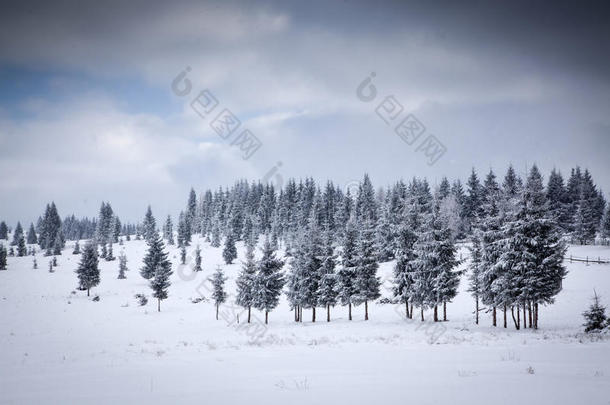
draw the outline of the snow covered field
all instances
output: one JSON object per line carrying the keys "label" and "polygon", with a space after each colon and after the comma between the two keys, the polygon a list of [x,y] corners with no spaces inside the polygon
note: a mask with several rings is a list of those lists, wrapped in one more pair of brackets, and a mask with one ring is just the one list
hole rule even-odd
{"label": "snow covered field", "polygon": [[[221,319],[215,320],[215,306],[209,302],[191,302],[202,295],[209,297],[207,280],[218,264],[225,266],[228,293],[235,294],[234,281],[244,256],[244,245],[238,244],[239,259],[232,266],[223,265],[220,249],[196,239],[189,250],[190,255],[198,242],[203,248],[203,272],[194,274],[179,266],[179,249],[169,248],[174,271],[169,299],[162,302],[160,314],[153,299],[141,308],[133,295],[144,292],[150,299],[150,288],[138,271],[147,246],[143,241],[125,242],[125,247],[115,246],[115,257],[124,248],[130,262],[126,280],[117,280],[118,261],[101,262],[101,284],[92,290],[92,297],[76,289],[77,279],[74,272],[80,256],[72,255],[72,241],[64,250],[55,273],[48,273],[48,259],[37,253],[38,269],[32,269],[32,257],[9,257],[7,271],[0,271],[0,403],[111,403],[263,403],[276,404],[371,403],[377,402],[422,404],[465,403],[610,404],[610,339],[594,339],[582,333],[582,311],[586,309],[595,288],[605,304],[610,304],[610,265],[567,263],[569,273],[555,305],[540,310],[540,330],[515,331],[509,318],[509,329],[491,327],[490,314],[483,314],[480,326],[473,325],[473,302],[462,281],[458,297],[448,307],[448,323],[405,321],[403,306],[373,304],[370,309],[370,322],[363,321],[363,307],[355,307],[353,321],[349,323],[345,306],[332,309],[332,322],[328,325],[323,307],[318,309],[317,323],[311,323],[311,311],[304,310],[304,323],[296,324],[284,297],[280,306],[270,314],[270,325],[263,325],[264,315],[257,312],[252,324],[236,323],[237,310],[229,303],[221,309]],[[570,247],[575,256],[610,257],[610,247]],[[389,279],[393,262],[381,264],[380,275]],[[99,302],[92,301],[93,295],[99,295]]]}

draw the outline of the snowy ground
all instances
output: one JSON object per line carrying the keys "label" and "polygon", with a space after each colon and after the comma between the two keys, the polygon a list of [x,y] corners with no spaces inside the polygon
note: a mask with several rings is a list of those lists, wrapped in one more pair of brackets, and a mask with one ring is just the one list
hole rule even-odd
{"label": "snowy ground", "polygon": [[[133,297],[137,292],[150,296],[150,290],[138,271],[146,246],[141,240],[124,243],[130,269],[127,280],[117,280],[118,262],[101,262],[102,282],[88,299],[85,292],[75,290],[77,283],[74,271],[80,256],[73,256],[71,242],[60,258],[56,273],[48,273],[48,258],[37,255],[39,269],[32,269],[32,257],[8,258],[9,270],[0,272],[0,403],[146,402],[151,403],[262,403],[273,404],[372,403],[377,400],[419,404],[464,403],[610,404],[610,339],[593,339],[581,333],[582,314],[595,288],[606,304],[610,304],[610,265],[567,263],[569,274],[555,306],[540,308],[540,331],[492,328],[489,314],[483,314],[480,326],[473,325],[473,302],[462,281],[461,292],[448,309],[449,321],[444,323],[405,321],[402,306],[374,304],[370,309],[371,321],[363,321],[363,307],[355,308],[353,322],[347,321],[347,309],[339,306],[332,311],[332,323],[327,324],[324,309],[318,309],[318,322],[310,323],[311,311],[304,311],[306,322],[296,325],[285,301],[270,315],[270,324],[266,328],[259,313],[253,324],[235,323],[236,311],[227,304],[217,322],[212,302],[193,303],[191,299],[209,295],[205,281],[222,261],[221,250],[202,242],[204,272],[195,274],[177,266],[180,254],[175,246],[170,249],[174,267],[169,299],[162,303],[162,312],[157,314],[155,301],[141,308]],[[610,257],[610,247],[572,247],[573,255]],[[240,260],[225,269],[231,295],[240,265]],[[381,277],[390,275],[392,263],[382,264]],[[239,258],[243,258],[243,246],[238,246]],[[100,301],[92,301],[93,294],[99,295]],[[122,248],[115,245],[116,257]]]}

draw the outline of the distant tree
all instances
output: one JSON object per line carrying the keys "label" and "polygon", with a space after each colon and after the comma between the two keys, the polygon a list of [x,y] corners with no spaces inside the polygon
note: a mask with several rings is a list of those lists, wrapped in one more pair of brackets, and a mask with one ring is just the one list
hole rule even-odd
{"label": "distant tree", "polygon": [[607,318],[605,312],[605,307],[601,304],[598,296],[594,290],[594,295],[592,303],[587,311],[583,312],[583,317],[585,318],[585,322],[583,325],[585,328],[585,332],[590,333],[588,332],[600,331],[606,327]]}
{"label": "distant tree", "polygon": [[84,248],[80,263],[76,271],[79,281],[80,288],[87,290],[87,296],[90,296],[90,289],[98,285],[100,281],[100,272],[98,266],[98,254],[96,246],[92,242],[88,242]]}
{"label": "distant tree", "polygon": [[341,257],[341,265],[338,271],[338,297],[342,305],[348,305],[348,319],[352,321],[352,307],[357,293],[356,278],[358,231],[354,216],[352,216],[346,225]]}
{"label": "distant tree", "polygon": [[38,269],[38,264],[36,258],[34,258],[33,261],[33,269]]}
{"label": "distant tree", "polygon": [[0,244],[0,270],[6,270],[7,268],[7,251],[4,245]]}
{"label": "distant tree", "polygon": [[17,246],[19,243],[20,238],[23,236],[23,229],[20,223],[19,221],[13,233],[13,239],[11,243],[11,246]]}
{"label": "distant tree", "polygon": [[0,223],[0,239],[7,240],[8,238],[8,228],[5,222],[3,221],[1,222]]}
{"label": "distant tree", "polygon": [[157,233],[156,228],[156,221],[152,213],[151,206],[149,205],[146,212],[142,225],[143,235],[146,241],[151,241]]}
{"label": "distant tree", "polygon": [[17,256],[22,257],[27,255],[27,248],[25,239],[23,233],[22,233],[19,238],[17,246]]}
{"label": "distant tree", "polygon": [[212,284],[213,290],[212,295],[216,308],[216,320],[220,319],[219,318],[219,306],[226,301],[227,295],[224,289],[224,284],[228,277],[225,277],[221,267],[218,266],[213,276],[208,279]]}
{"label": "distant tree", "polygon": [[30,227],[27,234],[27,244],[31,244],[30,245],[39,243],[38,242],[38,241],[35,229],[33,223],[31,223]]}
{"label": "distant tree", "polygon": [[168,245],[174,245],[173,229],[173,225],[170,214],[168,215],[163,229],[164,237],[167,242]]}
{"label": "distant tree", "polygon": [[122,251],[119,256],[119,272],[118,279],[126,279],[126,277],[125,272],[128,271],[127,264],[127,258],[124,251]]}
{"label": "distant tree", "polygon": [[108,248],[107,253],[105,259],[107,261],[114,261],[115,259],[115,257],[113,255],[113,246],[112,242],[109,242],[108,244]]}
{"label": "distant tree", "polygon": [[225,242],[223,252],[223,257],[226,264],[232,264],[237,257],[237,252],[235,244],[235,238],[232,232],[229,232],[225,239]]}
{"label": "distant tree", "polygon": [[195,250],[195,265],[194,270],[195,272],[199,272],[202,271],[202,261],[201,250],[198,244]]}
{"label": "distant tree", "polygon": [[73,254],[76,255],[81,253],[80,250],[80,248],[79,241],[76,241],[74,247]]}
{"label": "distant tree", "polygon": [[187,256],[186,246],[183,244],[181,245],[180,256],[181,264],[184,265],[186,264],[186,260]]}
{"label": "distant tree", "polygon": [[55,241],[53,245],[53,255],[61,255],[61,252],[64,244],[63,239],[60,233],[59,232],[56,236]]}

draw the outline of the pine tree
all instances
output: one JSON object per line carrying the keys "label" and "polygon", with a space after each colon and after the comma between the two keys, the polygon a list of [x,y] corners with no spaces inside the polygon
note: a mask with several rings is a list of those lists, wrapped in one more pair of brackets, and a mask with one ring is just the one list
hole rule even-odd
{"label": "pine tree", "polygon": [[604,216],[602,220],[601,233],[603,238],[610,238],[610,204],[608,204]]}
{"label": "pine tree", "polygon": [[8,228],[5,222],[3,221],[1,222],[0,223],[0,239],[7,240],[8,240]]}
{"label": "pine tree", "polygon": [[389,205],[390,202],[388,197],[385,203],[381,206],[379,218],[376,227],[376,244],[379,255],[378,260],[381,262],[386,262],[394,259],[395,254],[394,250],[395,246],[395,240],[396,236],[392,222],[392,214]]}
{"label": "pine tree", "polygon": [[248,318],[247,322],[250,323],[251,315],[251,308],[254,304],[255,297],[255,293],[257,266],[254,256],[254,247],[249,245],[248,244],[246,252],[246,261],[242,263],[242,268],[236,280],[237,292],[236,303],[241,306],[248,309]]}
{"label": "pine tree", "polygon": [[35,229],[33,223],[31,223],[30,227],[27,234],[27,244],[31,244],[30,245],[39,243],[38,242],[38,241]]}
{"label": "pine tree", "polygon": [[149,205],[146,212],[142,226],[144,239],[148,242],[154,239],[154,237],[157,233],[156,228],[156,221],[152,213],[151,206]]}
{"label": "pine tree", "polygon": [[348,319],[352,321],[352,304],[354,303],[357,292],[356,279],[357,251],[358,235],[358,229],[353,215],[346,226],[342,249],[341,260],[341,266],[338,272],[338,297],[342,305],[348,305]]}
{"label": "pine tree", "polygon": [[473,167],[470,177],[467,182],[468,192],[467,196],[465,200],[465,215],[469,225],[471,232],[472,227],[475,223],[477,217],[480,213],[482,193],[482,189],[477,175]]}
{"label": "pine tree", "polygon": [[171,271],[171,264],[167,257],[168,255],[164,250],[164,245],[159,235],[155,233],[150,241],[148,241],[148,250],[143,260],[144,265],[140,271],[142,277],[149,280],[155,277],[158,268],[165,269],[162,271]]}
{"label": "pine tree", "polygon": [[405,309],[406,317],[412,319],[412,304],[410,312],[409,303],[413,295],[413,288],[414,282],[413,278],[415,254],[414,249],[414,245],[417,240],[417,233],[420,220],[416,205],[410,203],[405,209],[404,217],[401,221],[398,232],[396,247],[396,261],[393,272],[393,293],[394,297],[399,302],[405,304]]}
{"label": "pine tree", "polygon": [[598,331],[603,330],[606,326],[607,318],[605,312],[605,307],[600,302],[599,297],[594,290],[593,302],[587,311],[583,312],[583,316],[585,319],[585,323],[583,324],[586,333]]}
{"label": "pine tree", "polygon": [[16,246],[18,245],[20,240],[23,236],[23,229],[20,223],[19,221],[13,233],[13,241],[11,242],[11,246]]}
{"label": "pine tree", "polygon": [[17,246],[17,256],[22,257],[27,255],[27,248],[25,239],[22,232],[19,238]]}
{"label": "pine tree", "polygon": [[127,264],[127,258],[124,251],[122,251],[119,256],[119,272],[118,279],[126,279],[126,277],[125,272],[128,271]]}
{"label": "pine tree", "polygon": [[108,249],[105,258],[106,261],[114,261],[115,259],[115,257],[113,255],[113,245],[110,241],[108,244]]}
{"label": "pine tree", "polygon": [[53,246],[53,255],[61,255],[61,252],[63,248],[63,239],[60,233],[59,232],[56,236]]}
{"label": "pine tree", "polygon": [[214,300],[216,308],[216,321],[219,317],[219,306],[226,301],[227,295],[224,289],[224,284],[227,279],[224,275],[222,268],[218,266],[213,276],[208,279],[211,282],[213,287],[212,298]]}
{"label": "pine tree", "polygon": [[[54,273],[54,265],[53,260],[50,260],[49,263],[49,273]],[[89,291],[88,294],[89,296]]]}
{"label": "pine tree", "polygon": [[319,272],[321,275],[319,294],[319,304],[325,306],[327,311],[327,322],[330,322],[330,308],[334,306],[337,302],[338,291],[337,290],[337,274],[335,273],[336,259],[336,255],[334,254],[333,239],[333,235],[329,226],[327,226],[324,237],[323,253],[321,266]]}
{"label": "pine tree", "polygon": [[355,287],[357,292],[355,296],[355,304],[359,304],[363,302],[365,305],[365,320],[368,320],[368,302],[379,298],[380,294],[380,281],[376,274],[378,269],[377,254],[374,238],[374,227],[373,222],[369,219],[365,219],[359,235],[355,269],[356,279]]}
{"label": "pine tree", "polygon": [[187,253],[185,245],[184,244],[181,246],[180,255],[181,264],[184,265],[186,264]]}
{"label": "pine tree", "polygon": [[471,293],[475,300],[475,324],[479,325],[479,306],[480,298],[484,293],[481,280],[482,267],[481,263],[482,249],[479,235],[476,230],[472,240],[472,245],[469,247],[471,260],[470,261],[469,268],[470,272],[468,278],[469,283],[468,290]]}
{"label": "pine tree", "polygon": [[7,268],[7,251],[4,245],[0,244],[0,270],[6,270]]}
{"label": "pine tree", "polygon": [[218,223],[214,222],[212,226],[212,231],[211,246],[216,248],[220,247],[221,241],[220,228]]}
{"label": "pine tree", "polygon": [[280,296],[285,282],[283,275],[281,271],[284,263],[283,261],[275,257],[275,252],[272,247],[267,234],[262,250],[262,255],[261,259],[258,263],[258,272],[256,276],[254,305],[257,309],[265,311],[265,323],[268,324],[268,314],[278,305]]}
{"label": "pine tree", "polygon": [[33,261],[33,269],[38,269],[38,264],[36,258],[34,258]]}
{"label": "pine tree", "polygon": [[[174,273],[171,269],[171,264],[166,258],[165,260],[159,261],[156,266],[153,277],[150,280],[150,286],[153,292],[152,296],[158,300],[158,312],[160,312],[160,307],[161,301],[168,298],[168,289],[171,284],[169,277]],[[158,240],[163,247],[163,243],[160,238],[156,240]]]}
{"label": "pine tree", "polygon": [[98,254],[96,246],[92,242],[88,242],[84,248],[80,263],[76,271],[79,281],[80,288],[87,290],[87,296],[90,296],[90,289],[98,285],[100,281],[100,272],[98,266]]}
{"label": "pine tree", "polygon": [[179,216],[177,236],[178,246],[190,246],[191,236],[187,216],[184,212],[180,212]]}
{"label": "pine tree", "polygon": [[168,245],[174,245],[173,229],[173,225],[170,214],[168,215],[165,223],[163,231],[165,240],[166,240]]}
{"label": "pine tree", "polygon": [[235,244],[235,239],[233,233],[229,232],[225,239],[225,242],[223,252],[222,251],[223,258],[226,264],[232,264],[237,257],[237,252]]}
{"label": "pine tree", "polygon": [[73,249],[73,254],[76,255],[81,253],[80,251],[80,247],[78,239],[75,243],[74,250]]}
{"label": "pine tree", "polygon": [[195,265],[194,270],[195,272],[199,272],[202,271],[202,263],[201,250],[198,244],[195,251]]}

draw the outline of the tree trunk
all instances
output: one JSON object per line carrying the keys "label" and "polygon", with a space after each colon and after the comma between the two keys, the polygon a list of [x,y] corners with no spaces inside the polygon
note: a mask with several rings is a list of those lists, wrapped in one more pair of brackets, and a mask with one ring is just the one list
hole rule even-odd
{"label": "tree trunk", "polygon": [[159,297],[158,302],[158,312],[160,312],[160,304],[161,300]]}
{"label": "tree trunk", "polygon": [[538,315],[539,307],[538,303],[535,303],[534,306],[534,329],[538,329]]}
{"label": "tree trunk", "polygon": [[266,309],[265,314],[265,324],[268,324],[268,312]]}
{"label": "tree trunk", "polygon": [[422,305],[421,310],[421,320],[423,323],[424,319],[424,309]]}
{"label": "tree trunk", "polygon": [[503,323],[504,328],[507,328],[507,307],[505,303],[504,305],[503,310],[504,314],[503,312],[504,319],[503,317],[504,325]]}
{"label": "tree trunk", "polygon": [[316,319],[316,309],[315,305],[312,309],[312,322],[315,323]]}
{"label": "tree trunk", "polygon": [[521,329],[520,328],[521,321],[520,318],[520,312],[521,314],[519,306],[517,304],[517,323],[518,327],[517,330]]}
{"label": "tree trunk", "polygon": [[492,324],[495,328],[497,326],[496,309],[496,308],[494,305],[492,312]]}
{"label": "tree trunk", "polygon": [[349,312],[348,318],[351,322],[352,318],[352,306],[351,302],[347,305],[349,305],[349,310],[348,314]]}
{"label": "tree trunk", "polygon": [[299,306],[299,322],[301,322],[302,324],[303,319],[302,306]]}
{"label": "tree trunk", "polygon": [[327,308],[327,322],[330,322],[330,306],[328,303]]}
{"label": "tree trunk", "polygon": [[529,328],[532,328],[532,309],[531,302],[528,302],[528,318]]}
{"label": "tree trunk", "polygon": [[443,302],[443,321],[447,321],[446,303],[447,302]]}
{"label": "tree trunk", "polygon": [[216,307],[216,320],[218,320],[219,316],[218,317],[219,313],[219,305],[217,302]]}
{"label": "tree trunk", "polygon": [[410,319],[413,319],[413,305],[411,302],[410,307]]}
{"label": "tree trunk", "polygon": [[[515,317],[514,307],[512,305],[511,307],[511,314],[516,330],[519,330],[519,326]],[[518,310],[517,315],[519,312]]]}
{"label": "tree trunk", "polygon": [[406,318],[409,319],[409,309],[408,302],[405,302]]}
{"label": "tree trunk", "polygon": [[247,323],[250,323],[251,319],[251,306],[248,306],[248,316]]}
{"label": "tree trunk", "polygon": [[475,318],[475,324],[478,325],[479,323],[479,300],[477,295],[475,298],[476,305],[475,308],[476,313]]}
{"label": "tree trunk", "polygon": [[369,301],[365,300],[365,321],[367,321],[369,319],[368,314],[368,302]]}
{"label": "tree trunk", "polygon": [[294,321],[297,322],[298,322],[298,309],[296,305],[293,309],[294,311]]}
{"label": "tree trunk", "polygon": [[526,329],[527,327],[527,319],[526,308],[526,304],[527,303],[523,302],[523,328]]}

